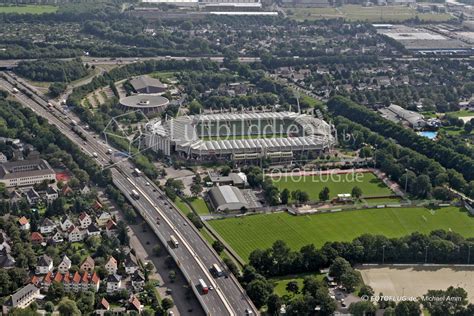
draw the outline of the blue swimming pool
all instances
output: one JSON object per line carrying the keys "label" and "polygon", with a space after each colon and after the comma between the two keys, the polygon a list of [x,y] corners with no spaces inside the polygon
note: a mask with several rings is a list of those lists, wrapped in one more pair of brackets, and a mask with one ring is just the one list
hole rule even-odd
{"label": "blue swimming pool", "polygon": [[423,136],[432,140],[435,139],[438,133],[439,132],[431,131],[421,131],[423,132],[418,132],[419,135]]}

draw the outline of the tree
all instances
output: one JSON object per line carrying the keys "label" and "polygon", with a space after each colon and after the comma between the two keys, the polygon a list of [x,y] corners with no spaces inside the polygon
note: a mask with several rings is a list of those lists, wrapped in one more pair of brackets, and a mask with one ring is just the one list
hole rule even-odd
{"label": "tree", "polygon": [[362,196],[362,192],[361,188],[357,187],[359,186],[354,186],[352,189],[351,193],[352,197],[358,199]]}
{"label": "tree", "polygon": [[197,196],[202,192],[203,188],[201,184],[197,183],[193,183],[190,188],[191,193],[195,196]]}
{"label": "tree", "polygon": [[[457,315],[463,312],[468,302],[467,299],[467,293],[464,289],[459,287],[455,288],[451,286],[446,291],[440,290],[429,290],[425,296],[431,299],[423,301],[423,306],[429,311],[431,316],[452,315]],[[457,298],[450,300],[444,298],[446,298]]]}
{"label": "tree", "polygon": [[319,195],[319,200],[321,201],[325,201],[329,200],[330,196],[329,195],[330,192],[329,188],[325,186],[320,192]]}
{"label": "tree", "polygon": [[289,292],[296,294],[300,293],[299,292],[299,288],[298,283],[297,281],[289,281],[286,286],[286,290]]}
{"label": "tree", "polygon": [[415,194],[421,198],[425,198],[431,193],[432,189],[430,178],[426,175],[420,175],[416,178],[415,185],[415,189],[416,187]]}
{"label": "tree", "polygon": [[[402,301],[397,304],[395,308],[395,315],[398,316],[419,316],[421,311],[420,310],[420,303],[416,301],[410,301],[406,300],[408,301]],[[448,314],[443,314],[446,315],[450,315]]]}
{"label": "tree", "polygon": [[275,294],[271,294],[268,299],[267,302],[267,311],[270,316],[275,316],[279,315],[280,309],[282,304],[279,296]]}
{"label": "tree", "polygon": [[212,246],[217,253],[220,254],[225,248],[224,244],[219,240],[215,240],[212,245]]}
{"label": "tree", "polygon": [[80,316],[81,312],[78,308],[75,302],[75,301],[65,297],[60,302],[58,306],[58,310],[60,315],[63,316]]}
{"label": "tree", "polygon": [[174,306],[174,303],[172,299],[168,298],[163,298],[161,302],[161,304],[162,308],[166,311]]}
{"label": "tree", "polygon": [[192,212],[187,214],[187,218],[192,222],[195,227],[199,229],[203,228],[203,224],[199,216],[198,216]]}
{"label": "tree", "polygon": [[361,301],[353,303],[349,306],[349,311],[352,315],[357,316],[364,316],[369,314],[373,314],[375,313],[377,309],[375,305],[372,302],[368,301]]}
{"label": "tree", "polygon": [[175,283],[174,282],[176,279],[176,272],[174,270],[170,270],[168,275],[171,283]]}
{"label": "tree", "polygon": [[47,301],[44,306],[44,308],[47,312],[52,313],[54,310],[54,303],[50,302],[52,301]]}
{"label": "tree", "polygon": [[162,246],[160,244],[156,244],[153,248],[153,252],[156,257],[157,255],[157,257],[161,255],[163,251]]}
{"label": "tree", "polygon": [[368,285],[363,285],[360,289],[358,293],[358,296],[361,297],[366,297],[370,298],[370,297],[374,296],[374,291],[372,287]]}
{"label": "tree", "polygon": [[246,288],[248,294],[250,298],[254,303],[257,308],[260,308],[266,304],[269,297],[273,291],[273,285],[266,280],[256,279],[249,283]]}
{"label": "tree", "polygon": [[282,204],[288,204],[289,199],[290,195],[290,191],[286,188],[285,189],[284,188],[280,194],[280,199]]}
{"label": "tree", "polygon": [[350,292],[352,292],[357,285],[361,282],[359,274],[353,269],[351,267],[351,270],[347,271],[341,276],[340,280],[342,285]]}
{"label": "tree", "polygon": [[64,287],[62,283],[56,282],[51,282],[53,283],[49,286],[48,291],[46,296],[48,300],[50,300],[54,302],[58,302],[63,296],[64,298],[65,292]]}
{"label": "tree", "polygon": [[349,262],[345,259],[341,257],[336,257],[329,269],[329,274],[333,277],[338,281],[340,281],[343,274],[347,272],[352,270],[352,268]]}
{"label": "tree", "polygon": [[227,166],[222,167],[221,172],[222,175],[224,176],[228,176],[231,171],[231,168],[230,167],[226,165]]}

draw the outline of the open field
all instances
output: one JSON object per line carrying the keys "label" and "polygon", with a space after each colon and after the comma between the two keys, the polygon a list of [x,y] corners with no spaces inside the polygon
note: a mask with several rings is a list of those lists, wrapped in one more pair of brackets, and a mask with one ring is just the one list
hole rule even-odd
{"label": "open field", "polygon": [[33,5],[11,6],[1,6],[0,4],[0,13],[8,13],[29,14],[34,14],[53,13],[57,11],[58,10],[58,6],[44,5]]}
{"label": "open field", "polygon": [[270,247],[277,240],[284,240],[292,249],[297,250],[303,246],[312,243],[319,247],[329,241],[350,241],[365,233],[380,234],[390,237],[399,237],[415,232],[428,233],[436,229],[452,230],[466,237],[474,237],[474,217],[470,217],[464,209],[453,207],[447,207],[434,210],[423,208],[392,208],[349,211],[302,216],[292,216],[287,213],[265,214],[209,221],[209,223],[232,248],[245,260],[253,250],[258,248],[262,249]]}
{"label": "open field", "polygon": [[206,203],[205,202],[202,198],[193,198],[190,202],[195,211],[200,215],[207,215],[210,213]]}
{"label": "open field", "polygon": [[403,21],[415,18],[417,15],[420,20],[427,21],[446,21],[452,18],[452,16],[448,14],[418,13],[416,9],[403,6],[382,6],[364,7],[360,5],[343,5],[345,6],[334,8],[295,8],[287,9],[287,14],[292,18],[296,20],[315,20],[320,19],[343,18],[352,21],[385,22],[390,21],[390,22]]}
{"label": "open field", "polygon": [[358,268],[361,273],[365,284],[369,285],[374,289],[375,293],[382,293],[389,296],[410,296],[419,297],[427,293],[429,289],[438,290],[444,290],[451,286],[464,288],[468,293],[468,299],[472,304],[474,301],[474,267],[436,266],[373,266],[363,266]]}
{"label": "open field", "polygon": [[351,193],[353,187],[357,186],[362,189],[362,197],[375,196],[386,196],[394,193],[381,181],[372,173],[349,173],[347,174],[334,174],[318,176],[290,177],[275,178],[274,182],[280,191],[286,188],[291,191],[299,190],[307,192],[310,196],[310,200],[319,200],[319,192],[326,186],[330,189],[330,197],[333,198],[342,193]]}
{"label": "open field", "polygon": [[[312,273],[303,273],[305,274],[286,275],[288,276],[271,278],[270,281],[274,282],[275,284],[274,293],[279,295],[280,297],[284,295],[292,295],[292,293],[287,291],[286,288],[287,283],[291,281],[296,281],[298,284],[300,292],[298,295],[302,295],[301,291],[303,287],[303,282],[305,277],[308,276],[315,275]],[[316,278],[320,280],[324,280],[324,274],[316,274]]]}

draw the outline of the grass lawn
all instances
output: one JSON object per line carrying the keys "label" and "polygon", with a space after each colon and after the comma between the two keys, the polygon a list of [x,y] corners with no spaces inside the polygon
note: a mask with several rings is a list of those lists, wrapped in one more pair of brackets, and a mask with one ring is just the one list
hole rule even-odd
{"label": "grass lawn", "polygon": [[372,173],[351,173],[346,175],[342,174],[338,175],[336,174],[330,175],[316,176],[295,177],[275,178],[274,182],[280,191],[286,188],[291,191],[299,190],[307,192],[310,196],[310,200],[319,200],[319,193],[326,185],[330,191],[330,197],[333,198],[342,193],[351,193],[353,187],[357,186],[361,188],[363,196],[384,196],[394,194],[391,190]]}
{"label": "grass lawn", "polygon": [[[273,281],[275,284],[274,293],[280,296],[287,295],[293,296],[293,293],[287,291],[286,288],[287,283],[291,281],[297,281],[300,293],[296,295],[301,295],[301,293],[303,286],[303,282],[305,277],[308,276],[315,275],[311,273],[305,273],[303,274],[289,275],[282,277],[271,278],[270,281]],[[321,274],[316,274],[317,279],[323,280],[325,275]]]}
{"label": "grass lawn", "polygon": [[464,109],[462,110],[451,112],[445,113],[456,117],[463,117],[470,116],[474,116],[474,111],[471,111],[469,110]]}
{"label": "grass lawn", "polygon": [[380,234],[390,237],[399,237],[415,232],[428,233],[436,229],[452,230],[466,237],[474,237],[474,217],[470,217],[464,209],[452,207],[438,209],[434,211],[426,208],[390,208],[340,212],[301,216],[293,216],[286,213],[280,213],[265,215],[256,215],[237,218],[232,218],[209,221],[210,224],[245,261],[251,252],[257,248],[264,249],[269,247],[277,240],[284,240],[292,249],[297,250],[303,246],[312,243],[319,247],[328,241],[350,241],[365,233]]}
{"label": "grass lawn", "polygon": [[192,205],[196,212],[200,215],[207,215],[210,213],[206,203],[205,202],[202,198],[195,198],[191,200],[190,201],[191,205]]}
{"label": "grass lawn", "polygon": [[192,211],[188,205],[182,200],[179,198],[178,197],[174,203],[182,212],[186,215],[192,212]]}
{"label": "grass lawn", "polygon": [[46,5],[33,5],[11,6],[4,6],[0,5],[0,13],[8,13],[29,14],[34,14],[53,13],[57,11],[58,10],[58,6]]}
{"label": "grass lawn", "polygon": [[158,79],[162,81],[167,81],[171,80],[175,78],[175,73],[173,72],[158,71],[150,74],[151,77]]}

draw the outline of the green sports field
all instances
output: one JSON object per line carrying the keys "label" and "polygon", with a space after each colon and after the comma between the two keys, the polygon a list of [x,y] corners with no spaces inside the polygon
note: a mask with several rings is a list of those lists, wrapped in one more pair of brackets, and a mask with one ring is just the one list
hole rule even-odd
{"label": "green sports field", "polygon": [[58,10],[58,6],[46,5],[33,5],[11,6],[1,6],[0,4],[0,13],[8,13],[29,14],[34,14],[53,13],[57,11]]}
{"label": "green sports field", "polygon": [[310,200],[319,200],[319,192],[326,186],[330,189],[330,197],[333,198],[342,193],[351,193],[353,187],[357,186],[361,188],[363,197],[374,196],[385,196],[394,194],[391,190],[372,173],[352,173],[347,175],[341,174],[326,175],[320,176],[290,177],[274,178],[274,182],[280,191],[286,188],[291,191],[299,190],[307,192],[310,196]]}
{"label": "green sports field", "polygon": [[320,248],[326,241],[350,241],[364,233],[380,234],[390,237],[397,237],[406,235],[416,231],[424,233],[428,233],[436,229],[452,230],[461,234],[466,237],[474,237],[474,217],[468,216],[466,210],[453,207],[447,207],[435,210],[424,208],[398,208],[376,209],[330,213],[302,216],[293,216],[286,213],[280,213],[265,215],[256,215],[237,218],[232,218],[209,221],[210,225],[218,232],[243,259],[247,259],[252,250],[259,248],[263,249],[269,247],[277,240],[284,240],[291,248],[296,250],[305,245],[313,243]]}

